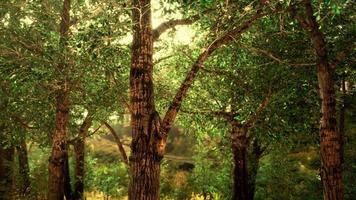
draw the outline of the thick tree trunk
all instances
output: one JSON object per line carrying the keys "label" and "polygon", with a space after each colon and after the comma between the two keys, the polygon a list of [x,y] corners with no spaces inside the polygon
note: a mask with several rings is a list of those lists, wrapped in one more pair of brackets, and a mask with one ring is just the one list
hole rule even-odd
{"label": "thick tree trunk", "polygon": [[253,200],[254,198],[255,191],[256,185],[256,180],[257,174],[259,167],[259,162],[262,155],[263,151],[261,147],[257,138],[255,138],[251,146],[250,145],[251,149],[248,158],[248,196],[249,194],[248,198],[249,200]]}
{"label": "thick tree trunk", "polygon": [[51,156],[49,160],[49,169],[48,190],[49,188],[48,197],[49,200],[62,200],[64,195],[65,173],[66,169],[65,169],[67,161],[67,130],[69,114],[69,98],[67,93],[63,93],[65,94],[58,95],[57,98],[56,124],[56,129],[53,135],[52,148],[52,152]]}
{"label": "thick tree trunk", "polygon": [[[48,194],[48,200],[62,200],[64,196],[65,171],[67,151],[67,131],[69,116],[70,105],[69,94],[69,86],[68,81],[66,75],[68,70],[67,67],[65,55],[62,61],[63,63],[58,64],[57,69],[60,73],[60,82],[59,82],[61,89],[58,90],[56,94],[56,109],[55,130],[52,137],[52,152],[49,161]],[[63,0],[63,9],[61,17],[60,32],[61,39],[60,40],[63,50],[64,55],[65,51],[66,42],[68,35],[70,23],[70,0]]]}
{"label": "thick tree trunk", "polygon": [[133,20],[134,24],[133,28],[132,63],[130,73],[130,87],[131,117],[132,137],[130,162],[131,178],[129,188],[129,200],[154,200],[159,199],[160,167],[160,162],[163,156],[156,150],[159,143],[159,134],[156,129],[159,128],[159,118],[158,114],[155,110],[154,103],[152,72],[153,64],[152,65],[153,44],[150,0],[133,0]]}
{"label": "thick tree trunk", "polygon": [[[155,110],[152,77],[152,72],[153,34],[151,22],[151,15],[150,0],[132,0],[133,24],[132,64],[130,74],[130,96],[131,106],[130,104],[132,134],[131,153],[130,160],[131,180],[129,188],[129,200],[152,199],[159,199],[159,184],[160,162],[163,156],[168,133],[174,122],[182,102],[194,80],[199,69],[205,61],[215,50],[228,43],[235,40],[252,25],[254,21],[266,15],[262,10],[262,6],[256,10],[256,14],[239,26],[227,32],[212,42],[200,55],[178,90],[171,104],[166,113],[161,128],[161,121],[158,114]],[[156,40],[159,35],[154,36]]]}
{"label": "thick tree trunk", "polygon": [[17,146],[18,159],[19,169],[20,179],[21,177],[20,184],[20,195],[24,197],[28,195],[30,192],[30,183],[29,170],[28,155],[26,142],[25,138],[21,138],[19,146]]}
{"label": "thick tree trunk", "polygon": [[12,147],[6,147],[6,148],[1,145],[0,146],[0,199],[3,200],[9,200],[13,199],[13,168],[14,152],[14,148]]}
{"label": "thick tree trunk", "polygon": [[321,167],[321,177],[323,185],[323,192],[324,200],[343,200],[342,168],[341,153],[341,146],[340,135],[338,131],[336,116],[336,103],[333,76],[333,70],[329,63],[326,44],[314,15],[311,3],[310,1],[305,1],[303,2],[306,13],[306,21],[314,49],[317,56],[317,72],[319,87],[319,92],[321,100],[321,110],[322,116],[320,122],[320,151],[322,164]]}
{"label": "thick tree trunk", "polygon": [[319,25],[314,15],[312,5],[310,0],[302,1],[305,11],[305,15],[298,15],[293,7],[292,12],[293,16],[298,20],[303,28],[309,33],[314,50],[317,57],[317,72],[319,87],[319,93],[321,101],[321,110],[322,116],[320,122],[320,146],[321,166],[320,173],[323,185],[323,192],[324,200],[342,200],[344,195],[343,194],[342,171],[341,145],[340,134],[338,130],[336,116],[336,103],[333,76],[334,72],[332,67],[328,58],[327,46],[324,40],[324,36],[320,30]]}
{"label": "thick tree trunk", "polygon": [[337,129],[336,114],[336,102],[334,88],[333,89],[332,73],[328,69],[328,64],[322,61],[318,66],[318,76],[320,91],[319,89],[321,100],[321,107],[322,117],[320,123],[320,151],[322,163],[321,170],[321,176],[324,188],[324,200],[343,200],[343,192],[341,158],[341,147],[340,136]]}
{"label": "thick tree trunk", "polygon": [[83,200],[84,198],[84,185],[85,167],[84,169],[85,163],[85,142],[88,132],[89,127],[90,129],[91,123],[91,118],[87,117],[86,117],[79,130],[79,137],[76,141],[75,139],[74,148],[75,158],[76,162],[75,169],[75,178],[74,193],[74,197],[73,195],[74,200]]}
{"label": "thick tree trunk", "polygon": [[234,160],[233,181],[233,200],[248,200],[249,194],[248,181],[247,156],[247,128],[242,126],[236,122],[232,122],[231,140],[232,144],[232,151]]}

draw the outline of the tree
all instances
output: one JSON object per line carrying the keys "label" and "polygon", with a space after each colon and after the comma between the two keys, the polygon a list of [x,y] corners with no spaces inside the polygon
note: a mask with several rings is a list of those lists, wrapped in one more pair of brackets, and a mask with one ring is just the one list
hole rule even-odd
{"label": "tree", "polygon": [[31,185],[29,173],[30,173],[29,167],[28,156],[27,146],[25,138],[21,137],[23,138],[20,138],[20,143],[16,148],[18,156],[19,172],[21,179],[20,184],[21,182],[21,185],[20,194],[25,197],[30,193],[30,185]]}
{"label": "tree", "polygon": [[323,185],[323,195],[325,200],[335,200],[344,198],[343,192],[342,173],[342,143],[340,133],[337,126],[337,121],[335,87],[333,79],[334,73],[334,62],[330,60],[329,56],[328,48],[323,34],[320,30],[320,26],[315,17],[311,1],[306,0],[301,2],[304,10],[304,16],[297,13],[295,6],[291,5],[291,13],[298,21],[304,30],[308,32],[313,47],[317,58],[317,74],[319,85],[319,93],[321,101],[321,110],[322,116],[320,122],[320,143],[321,167],[320,172]]}
{"label": "tree", "polygon": [[67,151],[67,133],[69,117],[70,107],[70,92],[69,88],[70,88],[68,77],[68,59],[66,55],[66,45],[68,38],[69,34],[70,20],[70,16],[71,0],[63,0],[63,8],[61,16],[60,31],[60,42],[63,52],[63,58],[61,63],[57,63],[57,69],[59,73],[60,79],[59,85],[60,89],[56,93],[56,115],[55,130],[52,137],[52,152],[49,161],[48,194],[48,200],[59,200],[63,199],[64,192],[65,170],[66,163]]}
{"label": "tree", "polygon": [[[156,110],[154,99],[152,74],[153,70],[153,64],[152,60],[154,36],[162,34],[166,29],[158,29],[152,30],[151,7],[150,0],[141,1],[135,0],[132,5],[133,9],[132,19],[134,24],[133,29],[132,58],[130,77],[130,103],[132,134],[130,165],[132,175],[129,190],[129,199],[159,199],[159,184],[160,162],[163,157],[168,134],[174,122],[183,100],[187,94],[188,90],[193,83],[198,71],[213,52],[222,46],[229,43],[238,37],[252,25],[254,21],[266,15],[262,10],[262,6],[257,7],[255,13],[252,17],[241,24],[224,33],[207,46],[204,51],[200,54],[175,95],[161,123],[159,115]],[[173,23],[169,28],[179,25],[179,23]]]}

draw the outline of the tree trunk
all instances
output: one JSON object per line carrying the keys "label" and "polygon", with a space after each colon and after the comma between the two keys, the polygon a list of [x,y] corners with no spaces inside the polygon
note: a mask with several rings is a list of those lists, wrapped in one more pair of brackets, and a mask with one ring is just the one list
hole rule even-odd
{"label": "tree trunk", "polygon": [[91,118],[87,117],[86,117],[79,130],[79,138],[75,140],[74,146],[75,158],[76,162],[75,169],[75,177],[74,194],[73,199],[76,200],[83,200],[84,198],[84,183],[85,167],[84,169],[85,161],[85,142],[87,135],[89,127],[90,129],[91,123]]}
{"label": "tree trunk", "polygon": [[[69,160],[68,151],[65,156],[64,170],[64,195],[66,199],[67,200],[71,200],[72,198],[72,191],[70,177],[69,164]],[[67,146],[67,151],[68,149],[68,144]]]}
{"label": "tree trunk", "polygon": [[233,200],[248,200],[249,194],[248,181],[247,156],[247,128],[242,126],[234,121],[232,124],[231,138],[232,146],[232,151],[234,160],[233,181]]}
{"label": "tree trunk", "polygon": [[70,0],[63,0],[63,10],[61,15],[60,34],[60,44],[62,48],[63,52],[63,56],[62,63],[58,63],[57,69],[60,73],[58,78],[60,79],[59,84],[61,88],[56,92],[56,110],[55,129],[54,133],[52,137],[52,149],[51,156],[49,160],[48,194],[48,200],[62,200],[64,196],[65,170],[67,151],[67,131],[69,116],[70,107],[69,92],[69,83],[67,79],[68,72],[66,60],[67,60],[65,53],[66,43],[67,38],[68,38],[70,22]]}
{"label": "tree trunk", "polygon": [[337,130],[336,113],[336,105],[335,94],[333,86],[332,75],[328,69],[328,64],[322,61],[318,66],[318,76],[320,91],[319,89],[321,100],[321,107],[322,117],[320,123],[320,145],[322,165],[321,168],[321,176],[324,188],[324,200],[342,200],[343,198],[342,172],[341,163],[341,147],[340,136]]}
{"label": "tree trunk", "polygon": [[152,65],[153,44],[150,0],[133,0],[133,23],[134,21],[133,30],[132,59],[130,74],[130,91],[131,113],[132,140],[131,145],[130,168],[132,177],[131,178],[129,188],[129,200],[155,200],[159,199],[160,169],[160,162],[163,156],[158,153],[156,148],[159,140],[159,134],[157,131],[157,123],[159,123],[159,118],[158,114],[155,110],[154,101],[152,73],[153,63]]}
{"label": "tree trunk", "polygon": [[19,146],[17,146],[19,170],[20,178],[21,178],[20,183],[20,195],[24,197],[26,197],[30,192],[30,183],[29,170],[28,155],[26,142],[25,138],[22,138],[21,137]]}
{"label": "tree trunk", "polygon": [[64,194],[65,172],[66,163],[67,155],[67,130],[69,114],[69,97],[67,93],[66,93],[57,96],[56,126],[56,129],[53,135],[52,148],[52,152],[51,156],[49,160],[49,169],[48,190],[49,188],[48,199],[51,200],[62,200]]}
{"label": "tree trunk", "polygon": [[336,116],[336,103],[333,76],[333,70],[329,62],[327,52],[327,47],[314,15],[311,3],[310,1],[305,1],[303,2],[306,13],[306,21],[312,42],[317,58],[317,72],[319,87],[319,93],[321,100],[321,110],[322,116],[320,122],[320,151],[322,164],[320,173],[323,185],[323,192],[324,200],[343,200],[342,168],[340,135],[338,131]]}
{"label": "tree trunk", "polygon": [[[345,132],[345,115],[346,109],[345,102],[346,92],[346,88],[345,77],[342,77],[341,84],[341,93],[342,91],[341,98],[339,114],[339,126],[340,142],[341,148],[340,152],[341,160],[342,164],[344,161],[344,151],[343,151]],[[345,76],[345,74],[342,75]]]}
{"label": "tree trunk", "polygon": [[4,147],[1,143],[0,148],[0,199],[3,200],[9,200],[13,199],[13,167],[14,153],[14,149],[12,146],[8,147]]}
{"label": "tree trunk", "polygon": [[85,157],[84,158],[85,151],[84,149],[85,143],[83,139],[80,139],[76,140],[74,145],[75,159],[76,160],[75,165],[75,176],[74,195],[74,199],[77,200],[81,200],[83,199],[84,187],[84,175],[85,171],[84,167]]}
{"label": "tree trunk", "polygon": [[253,200],[254,198],[255,191],[256,185],[256,180],[257,174],[259,167],[259,162],[262,155],[263,151],[257,138],[255,138],[251,146],[251,149],[248,158],[248,196],[249,194],[248,198],[249,200]]}

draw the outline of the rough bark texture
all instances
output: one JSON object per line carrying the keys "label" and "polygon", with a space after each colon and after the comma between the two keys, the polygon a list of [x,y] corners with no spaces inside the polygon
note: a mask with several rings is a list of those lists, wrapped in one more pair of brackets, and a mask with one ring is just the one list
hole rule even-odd
{"label": "rough bark texture", "polygon": [[153,66],[152,62],[153,46],[153,37],[152,33],[150,0],[133,0],[133,13],[132,15],[134,24],[133,31],[132,57],[130,75],[130,91],[131,113],[132,140],[131,145],[130,168],[131,178],[129,188],[129,200],[154,200],[159,199],[160,167],[160,162],[163,155],[158,150],[159,144],[159,118],[158,114],[155,110],[154,104],[153,83],[152,74]]}
{"label": "rough bark texture", "polygon": [[9,200],[13,199],[13,187],[12,189],[13,183],[13,168],[14,152],[14,148],[12,147],[5,147],[1,145],[0,146],[0,199],[5,200]]}
{"label": "rough bark texture", "polygon": [[[227,32],[212,42],[202,53],[187,74],[186,79],[183,81],[166,113],[161,126],[161,121],[159,115],[155,110],[154,103],[152,76],[153,33],[151,25],[151,17],[150,0],[133,0],[133,19],[134,25],[133,29],[132,62],[130,74],[130,85],[131,117],[132,137],[130,162],[131,178],[129,189],[129,199],[135,200],[144,199],[159,199],[159,184],[160,162],[164,154],[168,133],[172,127],[182,102],[194,80],[199,70],[208,57],[217,49],[226,44],[237,39],[245,31],[258,19],[266,15],[261,12],[261,6],[256,10],[256,14],[239,26]],[[163,25],[159,33],[174,25]],[[155,40],[160,35],[156,33]]]}
{"label": "rough bark texture", "polygon": [[338,131],[336,116],[336,102],[333,78],[332,77],[334,72],[328,59],[326,44],[323,35],[320,30],[317,22],[313,14],[312,6],[310,1],[304,0],[303,5],[305,9],[305,18],[304,22],[301,22],[302,26],[309,32],[314,49],[317,56],[317,72],[319,87],[319,93],[321,100],[321,110],[322,116],[320,122],[320,152],[322,164],[320,172],[323,185],[323,192],[324,200],[343,200],[343,194],[342,171],[341,146],[340,135]]}
{"label": "rough bark texture", "polygon": [[[64,195],[65,170],[67,151],[67,129],[69,117],[69,111],[70,107],[69,94],[68,82],[65,77],[61,77],[60,85],[61,89],[58,90],[56,94],[56,109],[55,130],[52,137],[52,152],[49,161],[48,193],[48,200],[63,200]],[[64,0],[63,5],[63,9],[61,17],[60,32],[62,48],[65,48],[66,39],[68,35],[70,23],[70,0]],[[64,57],[63,63],[59,63],[57,69],[61,72],[61,76],[65,76],[67,69],[66,59]]]}
{"label": "rough bark texture", "polygon": [[49,160],[49,172],[48,187],[49,191],[48,198],[50,200],[63,200],[64,191],[65,171],[67,152],[67,129],[69,114],[69,102],[67,93],[57,96],[56,126],[56,130],[53,136],[52,152],[51,156]]}
{"label": "rough bark texture", "polygon": [[28,155],[26,142],[25,138],[21,138],[19,146],[17,146],[18,159],[19,169],[20,178],[21,178],[20,182],[20,186],[19,190],[20,195],[24,197],[28,195],[30,192],[30,184],[29,170]]}
{"label": "rough bark texture", "polygon": [[248,174],[247,163],[247,128],[242,126],[234,121],[231,125],[232,127],[231,135],[232,149],[233,156],[234,160],[233,181],[233,200],[248,200],[249,194]]}
{"label": "rough bark texture", "polygon": [[75,182],[73,195],[73,199],[76,200],[83,200],[84,198],[84,186],[85,166],[85,141],[88,134],[88,130],[91,126],[92,122],[91,118],[87,116],[83,122],[79,130],[79,138],[74,141],[75,164]]}

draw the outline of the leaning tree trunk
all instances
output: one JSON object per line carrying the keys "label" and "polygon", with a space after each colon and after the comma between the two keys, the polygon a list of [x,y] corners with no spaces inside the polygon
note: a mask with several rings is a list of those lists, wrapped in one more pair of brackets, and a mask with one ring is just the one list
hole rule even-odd
{"label": "leaning tree trunk", "polygon": [[333,78],[334,71],[329,62],[327,52],[327,47],[323,35],[319,29],[319,25],[316,20],[313,11],[312,6],[310,1],[305,0],[303,3],[306,11],[306,27],[309,32],[314,49],[317,56],[317,72],[319,87],[319,93],[321,101],[321,110],[322,116],[320,122],[320,152],[322,164],[320,173],[323,185],[323,192],[324,200],[343,200],[342,168],[340,135],[338,131],[336,116],[336,102]]}
{"label": "leaning tree trunk", "polygon": [[55,129],[54,133],[52,137],[52,149],[51,156],[49,160],[48,193],[48,200],[62,200],[64,196],[65,170],[67,151],[67,129],[69,117],[70,104],[69,95],[69,86],[68,81],[66,76],[68,71],[66,61],[65,54],[65,50],[66,42],[68,35],[70,23],[70,0],[63,0],[63,9],[61,17],[60,32],[60,42],[63,49],[63,55],[62,63],[58,63],[57,69],[60,73],[60,79],[59,83],[61,88],[56,92],[56,110]]}
{"label": "leaning tree trunk", "polygon": [[26,142],[25,138],[22,138],[21,137],[19,146],[17,146],[18,159],[20,179],[20,195],[24,197],[28,195],[30,192],[30,183],[29,170],[28,155]]}
{"label": "leaning tree trunk", "polygon": [[152,61],[153,47],[150,0],[133,0],[133,23],[134,21],[133,30],[132,57],[130,75],[130,90],[131,116],[132,138],[131,146],[130,167],[131,178],[129,188],[129,200],[159,200],[160,166],[161,156],[159,156],[156,150],[156,142],[158,133],[155,130],[154,126],[157,116],[154,105],[154,101],[152,73],[153,67]]}
{"label": "leaning tree trunk", "polygon": [[74,194],[73,196],[74,200],[83,200],[84,198],[84,183],[85,167],[84,169],[85,161],[85,142],[87,135],[89,127],[90,129],[91,123],[91,118],[87,117],[86,117],[79,130],[79,136],[74,142],[75,163],[75,177]]}
{"label": "leaning tree trunk", "polygon": [[233,179],[233,200],[248,200],[249,194],[248,181],[247,156],[247,129],[234,121],[232,124],[231,138],[232,146],[232,150],[234,162]]}
{"label": "leaning tree trunk", "polygon": [[13,199],[13,167],[14,153],[14,149],[12,146],[4,148],[1,143],[0,146],[0,199],[3,200],[9,200]]}

